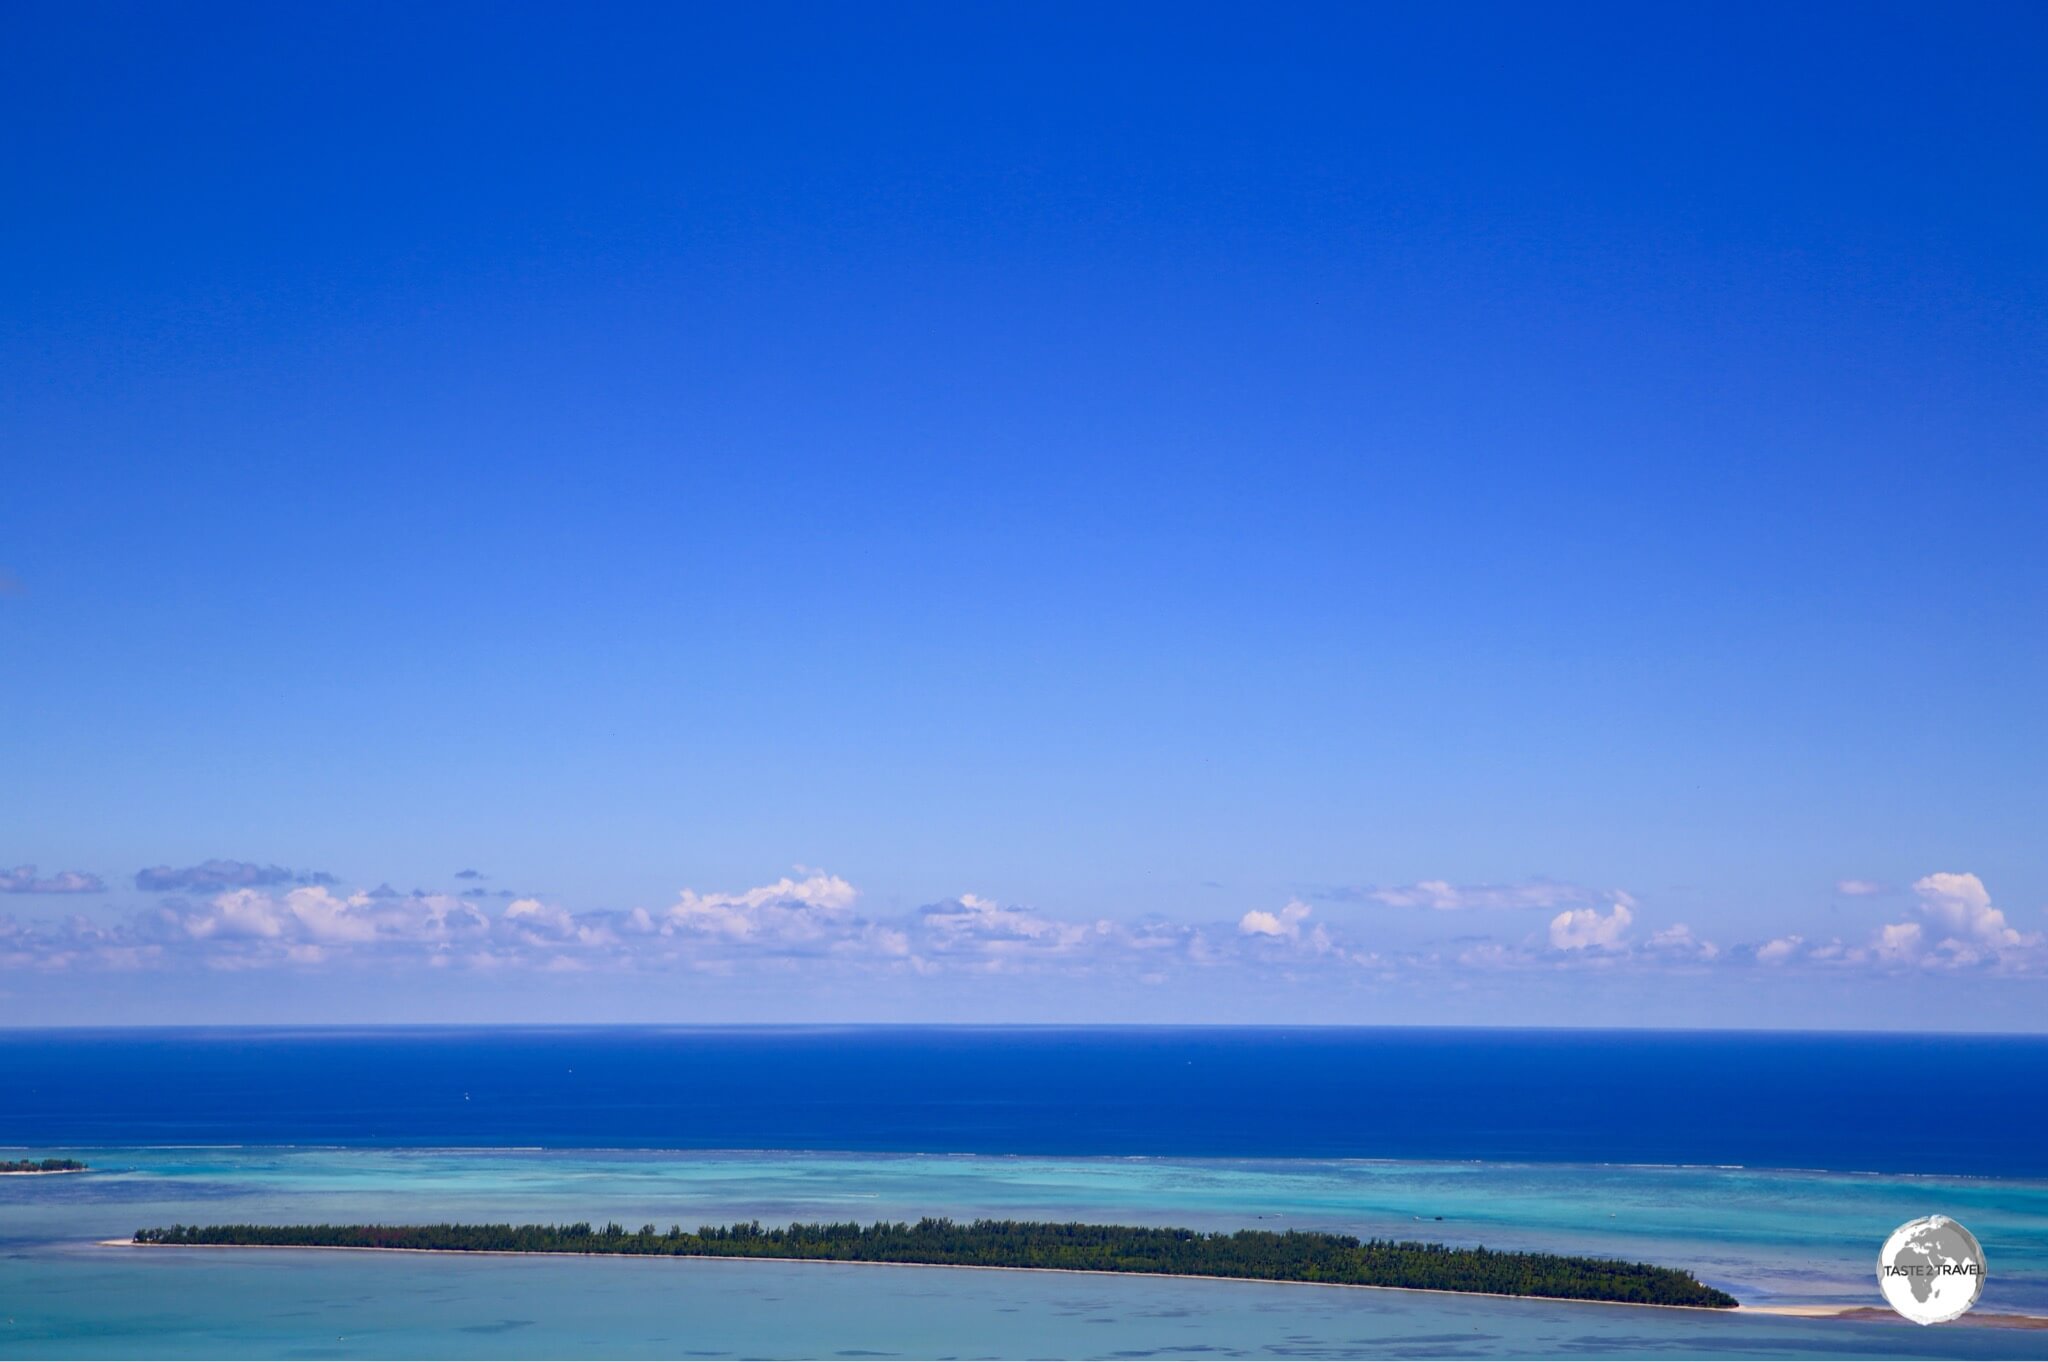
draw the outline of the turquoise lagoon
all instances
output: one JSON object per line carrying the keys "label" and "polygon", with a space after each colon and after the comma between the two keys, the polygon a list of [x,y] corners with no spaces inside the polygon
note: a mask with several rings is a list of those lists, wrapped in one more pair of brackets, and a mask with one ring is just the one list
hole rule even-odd
{"label": "turquoise lagoon", "polygon": [[95,1242],[163,1222],[613,1219],[639,1223],[1002,1216],[1234,1227],[1295,1227],[1625,1256],[1685,1267],[1752,1304],[1878,1301],[1871,1268],[1882,1237],[1903,1220],[1938,1211],[1963,1220],[1984,1243],[1991,1272],[1980,1311],[2048,1313],[2048,1182],[1723,1168],[1498,1163],[1037,1157],[677,1151],[246,1148],[96,1149],[90,1175],[0,1181],[0,1357],[368,1357],[671,1356],[726,1357],[1339,1356],[2038,1357],[2046,1334],[1967,1326],[1939,1327],[1239,1283],[814,1264],[542,1259],[108,1247]]}

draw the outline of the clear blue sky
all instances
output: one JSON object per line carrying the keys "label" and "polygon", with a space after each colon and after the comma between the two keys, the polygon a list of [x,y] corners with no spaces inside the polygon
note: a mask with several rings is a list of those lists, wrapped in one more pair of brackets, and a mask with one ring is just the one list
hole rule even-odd
{"label": "clear blue sky", "polygon": [[2036,6],[256,6],[13,4],[0,19],[0,374],[0,1021],[479,1017],[1285,1019],[2039,1027],[2048,1015],[2048,249],[2048,13]]}

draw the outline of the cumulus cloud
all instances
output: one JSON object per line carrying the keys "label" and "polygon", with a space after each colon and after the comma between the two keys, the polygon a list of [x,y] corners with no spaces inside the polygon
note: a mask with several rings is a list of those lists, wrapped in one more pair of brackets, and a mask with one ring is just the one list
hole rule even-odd
{"label": "cumulus cloud", "polygon": [[1877,957],[1884,960],[1907,962],[1915,960],[1920,956],[1925,935],[1921,923],[1903,922],[1886,925],[1879,929],[1874,948]]}
{"label": "cumulus cloud", "polygon": [[173,915],[186,937],[196,941],[222,944],[232,958],[322,959],[331,948],[439,947],[486,938],[493,924],[477,907],[453,896],[431,895],[384,899],[365,892],[340,896],[324,886],[304,886],[280,893],[257,889],[236,889],[218,895],[202,905]]}
{"label": "cumulus cloud", "polygon": [[1993,905],[1989,891],[1977,875],[1965,872],[1936,872],[1913,883],[1918,919],[1882,925],[1868,949],[1843,951],[1842,957],[1852,963],[1865,958],[1893,966],[1912,965],[1935,969],[1953,969],[1983,966],[2003,971],[2029,970],[2048,965],[2041,932],[2025,933],[2012,926],[2002,910]]}
{"label": "cumulus cloud", "polygon": [[617,947],[621,941],[621,915],[606,913],[573,913],[559,905],[529,897],[516,899],[507,905],[499,921],[505,932],[525,944],[536,946],[569,946],[604,949]]}
{"label": "cumulus cloud", "polygon": [[1697,937],[1688,925],[1679,923],[1653,933],[1645,944],[1645,950],[1651,954],[1675,960],[1710,962],[1719,958],[1721,950],[1714,942]]}
{"label": "cumulus cloud", "polygon": [[19,865],[10,870],[0,869],[0,894],[63,894],[104,892],[106,886],[97,875],[78,871],[60,871],[47,876],[38,876],[35,865]]}
{"label": "cumulus cloud", "polygon": [[663,934],[705,937],[767,949],[803,951],[824,948],[862,926],[853,911],[858,892],[847,880],[821,871],[804,871],[801,881],[785,876],[773,884],[734,893],[702,893],[686,888],[663,914],[659,929]]}
{"label": "cumulus cloud", "polygon": [[1812,943],[1795,933],[1777,937],[1754,949],[1754,958],[1760,964],[1779,965],[1795,962],[1827,967],[1937,970],[1981,968],[2004,973],[2030,973],[2048,970],[2048,952],[2040,932],[2023,932],[2011,924],[1977,874],[1963,872],[1938,872],[1914,881],[1915,917],[1881,925],[1860,943],[1838,939]]}
{"label": "cumulus cloud", "polygon": [[[1039,971],[1156,983],[1174,969],[1244,966],[1288,971],[1541,965],[1546,958],[1477,938],[1449,961],[1432,952],[1382,955],[1299,899],[1208,926],[1153,917],[1135,921],[1074,917],[1003,903],[970,891],[902,913],[867,914],[853,884],[826,871],[801,868],[770,883],[738,891],[682,890],[667,908],[584,912],[538,897],[515,898],[500,909],[489,895],[400,894],[385,884],[351,894],[323,885],[235,887],[193,901],[178,899],[96,935],[29,927],[0,939],[0,960],[56,967],[85,963],[201,964],[220,969],[385,963],[498,971],[795,968],[914,974]],[[1630,909],[1621,903],[1610,913],[1576,909],[1555,932],[1586,945],[1561,950],[1563,962],[1609,963],[1630,958],[1616,939]],[[1676,963],[1711,959],[1715,949],[1679,926],[1652,937],[1641,958]]]}
{"label": "cumulus cloud", "polygon": [[[1084,916],[1009,904],[969,891],[909,910],[870,911],[853,883],[823,870],[799,867],[771,882],[740,890],[682,889],[665,907],[581,910],[550,899],[471,887],[465,894],[400,893],[386,884],[348,892],[326,883],[239,884],[171,899],[116,924],[0,921],[0,966],[55,969],[206,965],[212,968],[406,966],[487,970],[803,970],[872,975],[1033,971],[1122,982],[1158,981],[1175,969],[1247,968],[1285,973],[1372,971],[1374,976],[1460,970],[1695,970],[1764,967],[2048,971],[2040,934],[2016,929],[1976,875],[1943,871],[1913,884],[1914,914],[1856,942],[1814,941],[1795,931],[1724,947],[1684,923],[1642,924],[1635,900],[1622,893],[1560,906],[1532,931],[1505,941],[1478,932],[1442,941],[1389,944],[1387,919],[1323,921],[1314,905],[1299,898],[1210,922]],[[1462,886],[1433,881],[1377,892],[1388,906],[1531,907],[1542,896],[1586,893],[1557,883]],[[156,883],[304,877],[277,867],[212,861]]]}
{"label": "cumulus cloud", "polygon": [[[7,964],[64,967],[91,959],[85,945],[145,949],[167,965],[182,962],[226,969],[359,962],[491,968],[575,969],[715,965],[748,959],[841,953],[877,960],[889,954],[890,931],[853,911],[857,893],[847,881],[823,872],[800,871],[798,876],[740,892],[683,891],[667,910],[579,911],[537,897],[523,897],[487,909],[498,895],[401,894],[387,884],[348,893],[324,884],[237,885],[208,895],[170,898],[157,910],[133,915],[99,942],[80,944],[75,933],[46,925],[14,923],[5,936]],[[921,929],[927,954],[964,954],[976,938],[994,955],[1014,950],[1014,941],[1059,942],[1076,938],[1081,930],[1003,910],[970,895],[926,914]],[[300,878],[278,868],[229,863],[156,876],[154,884]]]}
{"label": "cumulus cloud", "polygon": [[1341,935],[1329,925],[1309,922],[1314,910],[1311,906],[1295,898],[1276,910],[1252,909],[1241,916],[1237,924],[1238,959],[1244,963],[1279,964],[1291,970],[1314,963],[1330,966],[1372,966],[1384,963],[1377,953]]}
{"label": "cumulus cloud", "polygon": [[135,888],[147,892],[180,893],[206,893],[239,888],[268,888],[289,885],[323,886],[336,884],[335,878],[323,872],[297,871],[278,866],[215,858],[190,867],[177,868],[161,865],[138,871],[134,878]]}
{"label": "cumulus cloud", "polygon": [[1311,914],[1312,908],[1298,900],[1292,900],[1277,912],[1254,910],[1246,912],[1239,921],[1239,932],[1244,935],[1283,939],[1299,939],[1302,925]]}
{"label": "cumulus cloud", "polygon": [[1757,962],[1767,965],[1780,965],[1796,957],[1805,943],[1805,939],[1797,933],[1769,940],[1754,951]]}
{"label": "cumulus cloud", "polygon": [[951,965],[995,971],[1025,967],[1078,962],[1091,953],[1122,944],[1125,929],[1107,920],[1085,922],[1057,919],[1027,909],[1004,905],[969,892],[919,909],[905,925],[876,924],[871,940],[884,956],[899,956],[920,970]]}
{"label": "cumulus cloud", "polygon": [[1423,908],[1442,911],[1470,909],[1523,909],[1544,910],[1592,904],[1602,897],[1581,886],[1539,879],[1507,884],[1457,884],[1444,880],[1426,880],[1399,886],[1340,887],[1326,891],[1319,896],[1331,901],[1375,903],[1393,908]]}
{"label": "cumulus cloud", "polygon": [[454,878],[461,880],[479,880],[487,877],[474,868],[465,868],[455,872]]}
{"label": "cumulus cloud", "polygon": [[914,920],[922,939],[929,942],[966,943],[977,949],[1007,951],[1022,948],[1058,953],[1068,951],[1089,937],[1108,931],[1108,923],[1085,924],[1055,920],[1022,908],[1006,906],[969,892],[921,909]]}
{"label": "cumulus cloud", "polygon": [[629,913],[621,923],[630,949],[634,934],[652,934],[663,958],[708,967],[731,967],[748,960],[810,960],[845,967],[919,972],[1120,969],[1177,957],[1199,963],[1206,958],[1207,944],[1199,930],[1152,919],[1138,923],[1063,918],[967,892],[896,915],[869,915],[858,910],[859,893],[848,881],[821,871],[799,869],[800,878],[786,876],[774,884],[738,892],[683,891],[674,905],[659,914]]}
{"label": "cumulus cloud", "polygon": [[1997,949],[2038,944],[2039,935],[2029,938],[2010,926],[2002,910],[1992,906],[1990,894],[1977,875],[1966,873],[1935,873],[1916,881],[1913,887],[1923,913],[1963,939]]}
{"label": "cumulus cloud", "polygon": [[1635,917],[1628,903],[1616,902],[1605,915],[1593,908],[1567,910],[1556,915],[1549,924],[1548,935],[1552,948],[1566,952],[1587,951],[1613,952],[1624,949],[1628,929]]}

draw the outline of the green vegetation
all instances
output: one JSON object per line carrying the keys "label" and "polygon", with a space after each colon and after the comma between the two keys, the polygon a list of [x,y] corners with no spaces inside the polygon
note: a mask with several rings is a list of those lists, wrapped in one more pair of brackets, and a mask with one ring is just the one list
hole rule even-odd
{"label": "green vegetation", "polygon": [[87,1165],[81,1161],[65,1158],[47,1158],[40,1160],[20,1160],[0,1161],[0,1174],[77,1172],[86,1171]]}
{"label": "green vegetation", "polygon": [[1678,1270],[1605,1259],[1467,1248],[1296,1231],[1203,1233],[1182,1229],[979,1220],[968,1224],[929,1218],[913,1223],[798,1224],[775,1230],[756,1223],[661,1232],[650,1224],[632,1232],[619,1225],[453,1225],[178,1226],[136,1231],[137,1244],[371,1248],[451,1251],[737,1257],[1171,1274],[1280,1281],[1414,1288],[1537,1297],[1718,1308],[1735,1307],[1736,1300]]}

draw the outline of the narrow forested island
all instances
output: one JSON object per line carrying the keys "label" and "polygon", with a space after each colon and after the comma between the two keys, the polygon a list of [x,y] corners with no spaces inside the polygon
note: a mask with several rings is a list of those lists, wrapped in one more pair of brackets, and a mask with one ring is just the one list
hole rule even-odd
{"label": "narrow forested island", "polygon": [[1736,1299],[1695,1279],[1689,1272],[1616,1260],[1352,1237],[1318,1232],[1244,1230],[1226,1234],[1151,1227],[980,1220],[969,1223],[927,1218],[916,1223],[806,1224],[767,1229],[757,1223],[660,1231],[650,1224],[632,1232],[619,1225],[426,1225],[176,1226],[136,1231],[133,1242],[143,1245],[298,1247],[470,1252],[768,1258],[915,1265],[1040,1269],[1175,1275],[1418,1289],[1653,1305],[1732,1309]]}
{"label": "narrow forested island", "polygon": [[39,1160],[10,1160],[0,1161],[0,1174],[73,1173],[87,1171],[88,1165],[77,1160],[66,1158],[46,1158]]}

